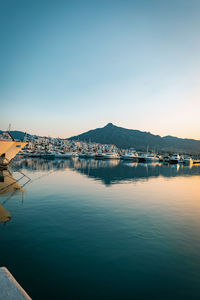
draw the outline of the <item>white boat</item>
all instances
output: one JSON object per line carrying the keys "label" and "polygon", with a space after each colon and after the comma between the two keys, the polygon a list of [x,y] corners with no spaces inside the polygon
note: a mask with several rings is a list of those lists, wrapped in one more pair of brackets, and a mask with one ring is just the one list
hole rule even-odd
{"label": "white boat", "polygon": [[103,156],[104,159],[120,159],[120,155],[114,152],[110,152],[112,153],[104,153]]}
{"label": "white boat", "polygon": [[63,152],[55,152],[51,153],[54,154],[55,158],[63,158],[61,159],[67,158],[71,158],[72,157],[72,153],[70,152],[65,153]]}
{"label": "white boat", "polygon": [[92,152],[88,152],[87,154],[87,158],[94,158],[96,154],[97,153]]}
{"label": "white boat", "polygon": [[18,153],[21,149],[27,145],[27,143],[25,142],[18,142],[13,139],[14,140],[6,140],[2,139],[1,141],[0,139],[0,166],[7,166],[10,162]]}
{"label": "white boat", "polygon": [[171,164],[175,164],[179,163],[180,157],[180,155],[178,154],[174,154],[174,155],[170,157],[169,161]]}
{"label": "white boat", "polygon": [[134,161],[138,160],[138,155],[136,151],[132,152],[134,151],[130,152],[125,152],[125,154],[121,155],[121,158],[125,160],[133,160],[131,161],[136,160]]}
{"label": "white boat", "polygon": [[159,160],[159,156],[158,158],[155,154],[151,153],[148,153],[150,154],[146,154],[144,157],[144,160],[147,162],[158,162]]}
{"label": "white boat", "polygon": [[100,151],[99,152],[95,154],[95,159],[103,159],[104,157],[103,153]]}

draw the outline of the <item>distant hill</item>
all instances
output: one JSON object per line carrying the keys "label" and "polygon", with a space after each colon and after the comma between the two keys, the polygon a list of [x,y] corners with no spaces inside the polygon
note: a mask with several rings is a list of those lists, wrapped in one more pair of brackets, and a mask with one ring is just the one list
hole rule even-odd
{"label": "distant hill", "polygon": [[171,136],[162,137],[158,135],[154,135],[149,132],[144,132],[137,130],[128,129],[116,126],[109,122],[105,127],[101,128],[94,129],[76,136],[70,137],[69,139],[91,142],[95,142],[105,144],[113,144],[120,148],[128,148],[133,147],[137,150],[146,150],[149,146],[149,150],[164,151],[168,151],[184,153],[200,153],[200,141],[191,139],[183,139]]}

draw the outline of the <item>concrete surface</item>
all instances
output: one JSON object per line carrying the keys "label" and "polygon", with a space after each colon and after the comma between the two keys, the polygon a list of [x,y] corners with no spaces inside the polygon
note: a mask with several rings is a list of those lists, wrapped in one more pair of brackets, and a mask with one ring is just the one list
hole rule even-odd
{"label": "concrete surface", "polygon": [[31,300],[31,299],[28,295],[18,283],[9,271],[5,267],[1,267],[0,270],[0,300]]}

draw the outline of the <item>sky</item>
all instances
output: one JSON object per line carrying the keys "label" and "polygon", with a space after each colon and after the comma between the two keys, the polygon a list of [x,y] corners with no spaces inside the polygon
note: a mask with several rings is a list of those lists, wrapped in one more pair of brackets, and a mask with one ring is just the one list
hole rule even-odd
{"label": "sky", "polygon": [[102,127],[111,122],[117,126],[151,132],[163,136],[169,135],[200,139],[200,4],[200,0],[120,0],[91,0],[70,0],[0,0],[0,129],[6,130],[11,123],[11,130],[21,130],[33,134],[57,137],[69,137],[97,127]]}

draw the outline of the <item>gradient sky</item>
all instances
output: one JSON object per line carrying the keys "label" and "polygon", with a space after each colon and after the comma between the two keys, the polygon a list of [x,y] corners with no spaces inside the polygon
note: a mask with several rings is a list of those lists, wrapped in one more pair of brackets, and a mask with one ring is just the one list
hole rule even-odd
{"label": "gradient sky", "polygon": [[123,127],[148,131],[163,136],[168,134],[183,137],[200,139],[200,1],[189,0],[131,0],[112,1],[62,0],[0,0],[0,129],[6,130],[10,122],[13,130],[22,130],[34,134],[66,137],[83,132],[90,129],[103,126],[110,122]]}

